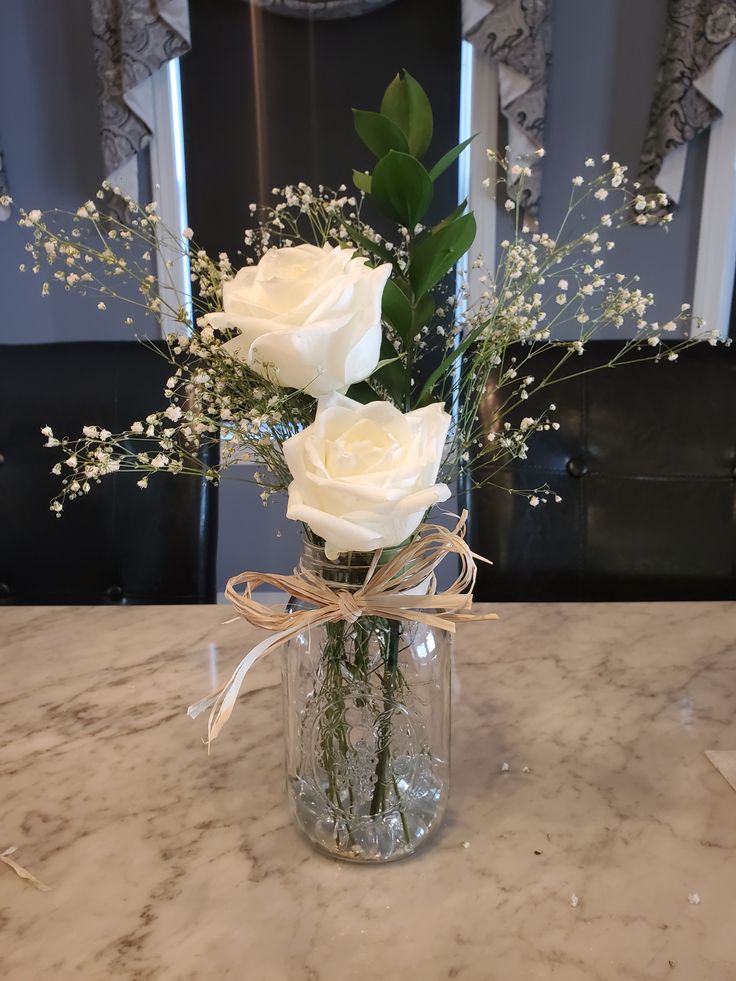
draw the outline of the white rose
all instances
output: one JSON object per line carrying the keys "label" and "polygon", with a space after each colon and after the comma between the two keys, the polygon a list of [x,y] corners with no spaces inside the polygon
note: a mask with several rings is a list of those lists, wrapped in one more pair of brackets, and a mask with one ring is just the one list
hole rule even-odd
{"label": "white rose", "polygon": [[354,250],[326,245],[322,248],[304,244],[295,247],[269,249],[257,265],[240,269],[234,278],[223,285],[223,312],[209,314],[205,319],[214,326],[237,328],[241,334],[223,345],[224,349],[279,385],[303,390],[316,397],[345,389],[369,377],[379,363],[382,334],[381,323],[381,299],[391,268],[387,263],[372,269],[364,258],[354,257]]}
{"label": "white rose", "polygon": [[326,556],[331,559],[346,551],[370,551],[399,545],[418,528],[428,507],[450,497],[448,486],[435,483],[451,418],[438,403],[403,414],[389,402],[374,402],[364,405],[336,393],[319,400],[314,423],[283,443],[284,454],[294,481],[289,486],[288,518],[306,523],[313,532],[324,539]]}

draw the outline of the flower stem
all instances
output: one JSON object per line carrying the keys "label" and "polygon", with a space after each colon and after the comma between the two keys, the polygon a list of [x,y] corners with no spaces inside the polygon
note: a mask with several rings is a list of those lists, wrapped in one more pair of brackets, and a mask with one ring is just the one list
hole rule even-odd
{"label": "flower stem", "polygon": [[370,816],[378,816],[385,808],[388,777],[391,754],[391,725],[393,713],[393,694],[397,683],[400,625],[398,621],[392,620],[389,625],[388,640],[384,657],[383,688],[383,710],[379,716],[378,755],[376,767],[376,783],[370,807]]}

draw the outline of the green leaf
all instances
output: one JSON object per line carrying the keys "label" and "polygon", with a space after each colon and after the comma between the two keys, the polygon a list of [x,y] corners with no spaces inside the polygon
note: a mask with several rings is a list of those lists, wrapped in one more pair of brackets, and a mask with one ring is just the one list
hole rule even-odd
{"label": "green leaf", "polygon": [[381,105],[381,113],[396,123],[406,136],[410,153],[417,157],[421,157],[430,145],[433,129],[433,116],[430,102],[425,92],[416,80],[407,71],[402,70],[389,85],[384,94]]}
{"label": "green leaf", "polygon": [[401,361],[401,356],[394,354],[394,356],[390,358],[383,359],[379,361],[374,371],[377,372],[386,367],[397,362]]}
{"label": "green leaf", "polygon": [[409,276],[415,295],[420,296],[434,287],[455,265],[470,247],[476,235],[476,225],[474,215],[470,213],[457,218],[449,223],[439,225],[426,237],[417,243],[412,253],[409,266]]}
{"label": "green leaf", "polygon": [[371,175],[354,169],[353,172],[353,181],[356,187],[367,194],[371,193],[372,180]]}
{"label": "green leaf", "polygon": [[462,203],[458,205],[455,209],[433,228],[426,229],[416,240],[417,243],[425,238],[436,235],[439,230],[445,227],[453,222],[465,212],[468,202],[466,198]]}
{"label": "green leaf", "polygon": [[382,314],[405,342],[412,333],[412,307],[407,297],[393,279],[389,279],[385,285],[382,301]]}
{"label": "green leaf", "polygon": [[374,379],[388,392],[395,404],[400,406],[404,404],[407,391],[407,377],[403,363],[390,341],[384,336],[381,348],[381,362],[383,366],[376,370],[368,381],[369,386]]}
{"label": "green leaf", "polygon": [[363,404],[367,404],[378,399],[378,396],[366,381],[354,384],[347,389],[346,396]]}
{"label": "green leaf", "polygon": [[381,258],[395,267],[396,259],[392,253],[382,245],[374,241],[363,233],[357,228],[346,221],[342,221],[342,225],[348,233],[351,239],[365,251]]}
{"label": "green leaf", "polygon": [[430,177],[433,182],[447,170],[455,161],[475,137],[472,136],[456,146],[441,157],[434,165],[429,172]]}
{"label": "green leaf", "polygon": [[431,319],[435,312],[436,306],[434,298],[431,293],[425,293],[418,301],[414,310],[412,325],[412,336],[417,334]]}
{"label": "green leaf", "polygon": [[433,195],[433,186],[428,173],[422,164],[413,156],[392,150],[386,156],[379,160],[373,172],[371,194],[372,198],[385,214],[404,225],[411,230],[426,213],[431,203]]}
{"label": "green leaf", "polygon": [[408,142],[401,128],[389,117],[379,113],[354,109],[353,113],[355,129],[362,141],[375,156],[379,158],[384,156],[392,149],[405,153],[409,152]]}

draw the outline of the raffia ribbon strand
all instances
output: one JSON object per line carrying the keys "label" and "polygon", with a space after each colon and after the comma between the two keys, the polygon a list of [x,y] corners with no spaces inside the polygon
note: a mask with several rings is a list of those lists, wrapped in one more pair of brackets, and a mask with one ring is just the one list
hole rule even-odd
{"label": "raffia ribbon strand", "polygon": [[[225,592],[241,617],[254,627],[273,631],[272,635],[248,652],[223,687],[188,708],[188,715],[193,719],[210,707],[207,741],[208,749],[230,716],[247,672],[262,658],[304,630],[331,622],[345,621],[351,624],[363,615],[410,621],[453,632],[457,622],[499,619],[495,613],[472,613],[472,593],[476,576],[475,559],[487,561],[471,551],[464,538],[467,516],[464,510],[453,530],[434,524],[423,524],[416,539],[404,547],[385,564],[379,566],[381,551],[375,553],[363,585],[353,591],[328,583],[312,571],[299,569],[292,576],[245,572],[228,580]],[[253,594],[260,585],[267,585],[310,605],[310,609],[285,612],[276,607],[258,602]],[[434,569],[450,554],[458,555],[461,569],[453,583],[444,592],[438,593]],[[242,594],[235,589],[244,586]]]}
{"label": "raffia ribbon strand", "polygon": [[0,853],[0,861],[14,871],[17,876],[22,879],[27,881],[37,889],[44,892],[50,891],[50,887],[37,878],[30,872],[18,863],[11,857],[17,850],[15,846],[11,846]]}

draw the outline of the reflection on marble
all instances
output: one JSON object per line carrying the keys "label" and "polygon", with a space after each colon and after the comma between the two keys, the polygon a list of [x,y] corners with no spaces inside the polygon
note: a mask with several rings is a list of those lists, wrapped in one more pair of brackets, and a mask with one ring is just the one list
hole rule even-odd
{"label": "reflection on marble", "polygon": [[5,608],[0,610],[0,849],[18,845],[14,858],[53,888],[40,893],[0,864],[0,978],[7,981],[127,978],[268,981],[365,981],[376,978],[427,981],[659,981],[736,981],[736,793],[708,761],[705,749],[736,749],[736,604],[716,604],[502,605],[500,622],[460,626],[456,651],[453,794],[444,829],[425,853],[395,865],[368,868],[336,863],[313,852],[289,822],[283,785],[278,654],[252,671],[237,709],[209,758],[201,741],[205,720],[187,720],[186,707],[228,671],[258,634],[241,623],[222,625],[226,607],[72,609]]}

